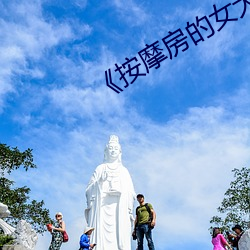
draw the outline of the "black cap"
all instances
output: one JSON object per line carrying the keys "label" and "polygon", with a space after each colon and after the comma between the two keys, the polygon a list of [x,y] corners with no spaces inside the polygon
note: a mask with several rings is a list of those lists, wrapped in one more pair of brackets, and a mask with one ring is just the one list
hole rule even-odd
{"label": "black cap", "polygon": [[141,198],[140,197],[144,198],[144,195],[142,194],[137,194],[137,198]]}
{"label": "black cap", "polygon": [[240,229],[238,230],[243,231],[241,226],[237,224],[238,225],[236,225],[232,228],[233,232],[235,229]]}

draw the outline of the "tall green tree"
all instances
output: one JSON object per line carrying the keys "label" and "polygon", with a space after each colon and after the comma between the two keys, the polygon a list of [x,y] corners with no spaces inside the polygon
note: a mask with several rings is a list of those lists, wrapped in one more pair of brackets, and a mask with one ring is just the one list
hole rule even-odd
{"label": "tall green tree", "polygon": [[36,231],[38,233],[42,233],[46,230],[45,225],[53,220],[50,217],[48,209],[44,208],[44,201],[31,200],[29,196],[31,190],[27,186],[19,187],[14,187],[14,181],[9,180],[6,175],[10,176],[11,172],[19,169],[20,168],[24,168],[26,172],[30,169],[36,168],[36,166],[33,162],[33,157],[32,150],[28,149],[22,152],[16,147],[12,148],[6,145],[0,143],[0,202],[6,204],[11,212],[11,216],[5,219],[7,222],[13,226],[15,226],[19,220],[23,219],[30,223]]}
{"label": "tall green tree", "polygon": [[223,200],[217,210],[223,216],[213,216],[210,221],[213,226],[217,226],[225,230],[230,231],[232,226],[235,224],[239,224],[246,229],[250,221],[250,168],[244,167],[241,169],[233,169],[232,171],[234,174],[234,180],[230,184],[230,188],[225,192]]}

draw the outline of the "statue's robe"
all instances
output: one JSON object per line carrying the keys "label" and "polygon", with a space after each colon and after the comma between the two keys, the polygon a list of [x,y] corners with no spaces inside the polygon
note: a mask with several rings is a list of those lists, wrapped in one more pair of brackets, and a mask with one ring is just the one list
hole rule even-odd
{"label": "statue's robe", "polygon": [[133,222],[133,206],[135,198],[135,193],[131,177],[127,169],[120,163],[117,164],[115,169],[113,168],[109,168],[109,164],[107,163],[98,166],[92,176],[86,190],[87,208],[85,211],[85,215],[88,226],[95,228],[91,236],[91,243],[97,243],[95,250],[131,250],[131,229]]}

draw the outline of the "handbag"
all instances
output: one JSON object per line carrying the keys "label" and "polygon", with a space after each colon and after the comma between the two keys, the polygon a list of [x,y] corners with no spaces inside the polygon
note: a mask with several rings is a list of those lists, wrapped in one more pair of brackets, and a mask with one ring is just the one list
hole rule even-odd
{"label": "handbag", "polygon": [[65,231],[61,234],[63,234],[63,242],[68,242],[69,238],[69,237],[66,231]]}
{"label": "handbag", "polygon": [[47,225],[47,230],[50,232],[52,232],[52,224],[47,224],[46,227]]}

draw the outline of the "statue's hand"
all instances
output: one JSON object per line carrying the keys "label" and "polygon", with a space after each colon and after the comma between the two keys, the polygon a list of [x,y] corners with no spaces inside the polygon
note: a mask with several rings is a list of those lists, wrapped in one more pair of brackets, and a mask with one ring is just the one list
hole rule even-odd
{"label": "statue's hand", "polygon": [[132,213],[130,213],[130,221],[134,222],[135,220],[135,218],[134,218]]}
{"label": "statue's hand", "polygon": [[105,181],[107,179],[108,175],[106,171],[103,171],[101,178],[102,181]]}
{"label": "statue's hand", "polygon": [[95,201],[95,195],[92,195],[88,201],[87,199],[87,209],[90,209],[93,205],[94,199]]}

